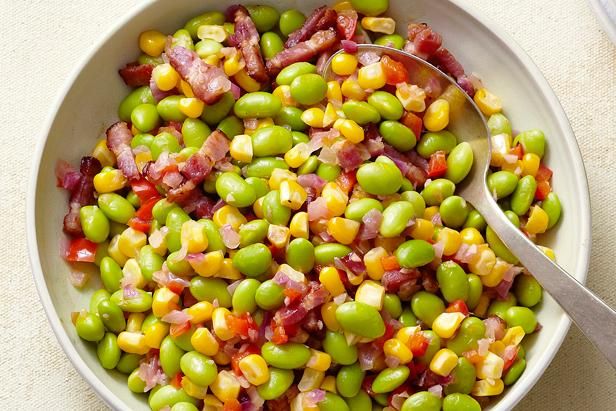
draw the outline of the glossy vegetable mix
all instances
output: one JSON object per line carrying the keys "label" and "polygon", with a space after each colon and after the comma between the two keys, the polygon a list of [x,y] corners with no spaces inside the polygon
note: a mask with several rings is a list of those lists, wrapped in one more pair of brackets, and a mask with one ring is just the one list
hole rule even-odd
{"label": "glossy vegetable mix", "polygon": [[[392,58],[357,52],[357,43],[370,42],[403,49],[431,62],[452,76],[483,112],[490,128],[493,148],[488,186],[510,220],[533,240],[559,223],[561,205],[551,186],[552,171],[543,163],[547,139],[539,129],[514,133],[499,101],[443,47],[441,36],[426,24],[409,23],[405,30],[387,15],[388,0],[356,0],[318,8],[307,16],[297,10],[277,10],[268,6],[233,6],[224,14],[213,10],[192,18],[174,33],[144,31],[137,40],[142,56],[119,71],[130,90],[118,107],[118,118],[77,169],[62,161],[57,167],[58,184],[71,194],[63,231],[71,238],[63,254],[68,263],[92,263],[100,270],[100,288],[92,294],[90,305],[72,315],[77,335],[94,345],[102,367],[126,374],[128,389],[144,396],[152,410],[327,410],[477,411],[519,378],[526,366],[523,339],[541,328],[532,309],[542,300],[542,288],[456,190],[473,165],[473,150],[447,129],[456,93],[435,83],[422,88],[409,82],[407,69]],[[74,285],[83,288],[89,277],[74,266],[70,277]],[[339,48],[332,62],[333,80],[320,75],[324,62]],[[553,259],[553,250],[541,247]]]}

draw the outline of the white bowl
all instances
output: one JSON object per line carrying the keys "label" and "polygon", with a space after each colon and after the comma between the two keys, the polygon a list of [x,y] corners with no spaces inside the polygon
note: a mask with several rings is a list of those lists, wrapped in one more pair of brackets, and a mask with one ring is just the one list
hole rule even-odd
{"label": "white bowl", "polygon": [[[43,304],[55,334],[71,362],[100,396],[114,409],[147,410],[146,397],[134,395],[127,389],[125,376],[104,370],[98,362],[93,344],[85,343],[77,336],[71,321],[71,312],[88,306],[89,296],[96,285],[89,285],[85,292],[77,290],[68,281],[69,267],[60,256],[60,245],[63,239],[62,219],[67,210],[66,193],[55,187],[54,166],[59,158],[77,165],[81,156],[90,151],[107,126],[117,120],[116,113],[118,104],[128,91],[117,73],[118,68],[137,57],[137,36],[144,30],[154,28],[171,33],[194,15],[210,9],[223,9],[234,2],[225,1],[213,2],[211,6],[190,0],[145,2],[130,13],[102,38],[72,75],[52,110],[36,151],[28,196],[28,241],[34,278]],[[429,22],[443,36],[445,44],[464,65],[468,72],[477,72],[489,88],[503,99],[507,114],[516,129],[543,128],[548,139],[547,163],[555,171],[554,188],[561,198],[564,212],[556,232],[543,239],[544,243],[554,248],[560,264],[580,281],[585,281],[590,253],[590,215],[588,191],[584,167],[576,141],[565,114],[552,90],[533,62],[507,34],[468,8],[463,0],[391,0],[390,15],[396,16],[402,35],[409,20]],[[570,324],[570,320],[547,294],[537,314],[544,328],[527,342],[527,368],[517,383],[510,388],[491,406],[491,410],[510,410],[528,392],[548,366],[561,344]],[[299,8],[307,13],[323,1],[264,1],[280,9]]]}

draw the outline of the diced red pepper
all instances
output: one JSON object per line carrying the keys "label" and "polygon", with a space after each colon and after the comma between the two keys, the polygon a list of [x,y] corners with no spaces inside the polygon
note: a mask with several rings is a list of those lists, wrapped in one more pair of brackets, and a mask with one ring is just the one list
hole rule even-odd
{"label": "diced red pepper", "polygon": [[176,388],[181,388],[181,382],[183,377],[183,373],[182,372],[178,372],[170,381],[169,383]]}
{"label": "diced red pepper", "polygon": [[133,217],[128,221],[127,225],[129,226],[135,230],[145,233],[149,233],[151,226],[151,222],[149,221],[145,221],[141,219]]}
{"label": "diced red pepper", "polygon": [[336,182],[344,192],[348,193],[352,190],[355,185],[357,181],[356,176],[356,172],[354,170],[342,172],[337,178]]}
{"label": "diced red pepper", "polygon": [[288,337],[286,333],[285,328],[281,325],[277,325],[272,319],[271,326],[271,327],[273,331],[272,342],[275,344],[279,345],[288,342]]}
{"label": "diced red pepper", "polygon": [[429,341],[421,332],[417,332],[411,336],[409,340],[409,347],[415,357],[423,356],[426,352],[429,345]]}
{"label": "diced red pepper", "polygon": [[469,311],[467,306],[465,302],[463,300],[459,299],[455,300],[449,304],[445,311],[448,313],[457,312],[459,312],[467,316],[469,315]]}
{"label": "diced red pepper", "polygon": [[97,244],[84,238],[78,238],[70,241],[68,248],[65,254],[65,260],[72,262],[94,262],[96,257]]}
{"label": "diced red pepper", "polygon": [[297,290],[289,288],[285,288],[283,291],[284,295],[289,298],[290,302],[290,304],[291,304],[301,299],[304,295],[305,294],[303,294]]}
{"label": "diced red pepper", "polygon": [[161,198],[153,197],[143,203],[136,212],[134,216],[128,221],[128,225],[134,229],[145,233],[149,232],[151,226],[152,214],[152,210],[154,206],[159,200]]}
{"label": "diced red pepper", "polygon": [[392,255],[393,256],[388,256],[382,257],[381,262],[382,268],[386,271],[391,271],[400,269],[400,266],[396,256]]}
{"label": "diced red pepper", "polygon": [[375,395],[374,391],[372,390],[372,386],[373,382],[376,377],[376,375],[366,375],[363,380],[362,383],[362,388],[367,394],[371,396]]}
{"label": "diced red pepper", "polygon": [[446,155],[444,151],[437,151],[431,155],[429,160],[428,169],[428,178],[436,178],[441,177],[445,175],[447,170],[447,166]]}
{"label": "diced red pepper", "polygon": [[422,118],[411,112],[406,112],[402,118],[401,121],[403,124],[412,130],[417,140],[420,140],[421,133],[423,126],[423,122]]}
{"label": "diced red pepper", "polygon": [[536,181],[548,181],[552,178],[553,172],[552,170],[543,164],[540,164],[539,168],[535,176]]}
{"label": "diced red pepper", "polygon": [[399,83],[403,83],[408,81],[409,75],[407,70],[405,66],[401,63],[385,55],[382,57],[381,61],[387,84],[394,85]]}
{"label": "diced red pepper", "polygon": [[519,346],[515,351],[515,355],[511,356],[511,358],[509,358],[505,359],[505,360],[503,368],[503,372],[506,372],[515,362],[517,358],[519,350]]}
{"label": "diced red pepper", "polygon": [[178,337],[187,332],[191,329],[191,323],[188,321],[185,322],[180,324],[171,324],[169,334],[173,337]]}
{"label": "diced red pepper", "polygon": [[241,411],[242,409],[241,405],[237,399],[232,399],[225,401],[223,405],[223,411]]}
{"label": "diced red pepper", "polygon": [[384,346],[385,342],[394,336],[395,332],[393,325],[386,321],[385,326],[385,331],[384,335],[375,340],[374,340],[373,344],[381,348]]}
{"label": "diced red pepper", "polygon": [[142,204],[143,204],[149,200],[155,198],[159,199],[162,198],[159,192],[157,191],[155,186],[144,178],[131,182],[132,189],[139,198]]}
{"label": "diced red pepper", "polygon": [[180,282],[176,281],[169,281],[166,286],[167,288],[176,294],[180,295],[183,292],[184,288],[184,287]]}
{"label": "diced red pepper", "polygon": [[535,199],[539,201],[542,201],[546,199],[548,194],[551,192],[551,187],[549,182],[547,181],[538,181],[537,184],[537,188],[535,192]]}
{"label": "diced red pepper", "polygon": [[232,332],[237,335],[244,338],[248,338],[250,329],[258,330],[256,324],[249,313],[244,313],[238,316],[233,315],[229,315],[226,317],[227,323]]}
{"label": "diced red pepper", "polygon": [[523,147],[519,144],[516,145],[516,146],[510,149],[510,154],[516,155],[520,160],[522,159],[524,154]]}
{"label": "diced red pepper", "polygon": [[183,290],[182,303],[183,307],[186,308],[190,307],[197,303],[198,301],[192,294],[188,288],[187,288]]}

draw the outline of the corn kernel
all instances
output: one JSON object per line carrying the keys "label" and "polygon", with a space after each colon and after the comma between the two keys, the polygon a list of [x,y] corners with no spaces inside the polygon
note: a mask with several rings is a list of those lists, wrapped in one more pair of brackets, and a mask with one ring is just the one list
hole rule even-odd
{"label": "corn kernel", "polygon": [[501,341],[497,340],[498,341],[493,341],[489,346],[489,351],[493,353],[502,358],[504,354],[504,352],[506,348],[505,344]]}
{"label": "corn kernel", "polygon": [[552,248],[542,246],[538,246],[542,251],[550,260],[555,261],[556,261],[556,258],[555,253]]}
{"label": "corn kernel", "polygon": [[127,319],[126,326],[126,331],[131,332],[139,332],[141,329],[143,322],[145,318],[145,314],[143,313],[130,313]]}
{"label": "corn kernel", "polygon": [[235,399],[239,396],[240,389],[241,387],[239,382],[233,373],[233,372],[227,370],[223,370],[218,373],[215,381],[209,387],[214,395],[223,402]]}
{"label": "corn kernel", "polygon": [[152,324],[143,331],[144,335],[144,340],[147,346],[151,348],[159,349],[163,339],[168,335],[169,331],[169,325],[161,321],[157,321],[156,323]]}
{"label": "corn kernel", "polygon": [[478,397],[489,396],[494,396],[499,395],[503,392],[504,388],[504,384],[501,378],[494,380],[479,380],[475,382],[472,389],[471,394]]}
{"label": "corn kernel", "polygon": [[431,221],[434,216],[438,213],[439,213],[439,206],[431,206],[425,208],[423,218]]}
{"label": "corn kernel", "polygon": [[291,220],[289,225],[290,235],[296,238],[303,238],[308,239],[309,228],[308,219],[308,214],[305,212],[299,212],[294,215]]}
{"label": "corn kernel", "polygon": [[171,65],[167,63],[163,63],[153,68],[152,77],[157,87],[162,91],[168,91],[173,89],[177,86],[180,79],[179,75],[175,69]]}
{"label": "corn kernel", "polygon": [[491,157],[490,162],[491,166],[498,167],[502,167],[505,162],[505,156],[509,155],[511,147],[512,141],[511,136],[507,134],[502,133],[491,136]]}
{"label": "corn kernel", "polygon": [[120,236],[119,234],[112,238],[109,244],[107,251],[108,255],[113,258],[113,260],[121,266],[124,266],[128,259],[128,257],[123,254],[120,250],[118,245]]}
{"label": "corn kernel", "polygon": [[339,274],[338,270],[334,267],[328,266],[320,270],[319,277],[319,281],[332,296],[336,296],[345,293],[346,291]]}
{"label": "corn kernel", "polygon": [[354,8],[351,2],[347,1],[341,1],[343,2],[336,3],[333,7],[335,11],[340,12],[346,10],[354,10]]}
{"label": "corn kernel", "polygon": [[529,234],[538,234],[543,233],[547,230],[549,218],[546,212],[539,206],[535,205],[536,206],[531,207],[530,213],[524,228]]}
{"label": "corn kernel", "polygon": [[[222,43],[227,37],[227,33],[222,25],[200,25],[197,31],[197,35],[200,40],[207,39],[211,39],[217,42]],[[235,54],[240,54],[239,52]]]}
{"label": "corn kernel", "polygon": [[280,203],[284,206],[292,209],[293,210],[299,210],[307,199],[307,194],[304,188],[295,181],[291,180],[283,180],[280,185]]}
{"label": "corn kernel", "polygon": [[333,375],[329,375],[324,378],[324,379],[320,387],[322,390],[333,393],[337,393],[336,384],[336,379]]}
{"label": "corn kernel", "polygon": [[306,398],[307,393],[300,392],[290,403],[290,411],[319,411],[319,406],[312,401]]}
{"label": "corn kernel", "polygon": [[118,345],[121,350],[127,353],[134,354],[138,354],[142,355],[147,353],[150,349],[145,342],[145,338],[143,334],[139,332],[133,332],[123,331],[118,335],[117,340]]}
{"label": "corn kernel", "polygon": [[214,396],[215,395],[207,394],[204,400],[204,407],[202,411],[219,411],[223,409],[223,403]]}
{"label": "corn kernel", "polygon": [[147,238],[146,234],[140,231],[136,230],[131,227],[127,227],[120,235],[118,242],[118,246],[120,251],[126,256],[134,258],[138,256],[140,249],[147,244]]}
{"label": "corn kernel", "polygon": [[311,154],[311,150],[307,143],[300,143],[292,147],[284,156],[284,160],[290,167],[295,168],[299,167],[309,158]]}
{"label": "corn kernel", "polygon": [[467,227],[460,231],[460,234],[462,242],[469,245],[478,245],[484,243],[484,239],[480,232],[476,228],[472,227]]}
{"label": "corn kernel", "polygon": [[375,246],[384,248],[388,253],[394,253],[395,251],[405,240],[403,236],[387,238],[378,236],[375,240]]}
{"label": "corn kernel", "polygon": [[412,238],[425,240],[427,241],[432,239],[434,232],[434,227],[433,223],[429,220],[419,218],[415,220],[415,224],[411,227],[411,231],[410,233]]}
{"label": "corn kernel", "polygon": [[437,235],[437,240],[443,244],[443,255],[448,256],[454,255],[458,250],[462,243],[461,234],[457,231],[452,229],[445,227],[440,229]]}
{"label": "corn kernel", "polygon": [[150,150],[139,152],[135,155],[135,160],[137,167],[141,173],[146,165],[149,162],[153,160],[152,155]]}
{"label": "corn kernel", "polygon": [[494,287],[499,284],[502,280],[506,271],[512,266],[512,265],[497,257],[494,266],[489,274],[480,277],[481,281],[484,286],[490,287]]}
{"label": "corn kernel", "polygon": [[360,223],[356,221],[340,217],[334,217],[327,221],[327,230],[330,235],[336,239],[339,243],[348,245],[352,243],[356,237],[359,231]]}
{"label": "corn kernel", "polygon": [[490,303],[490,299],[489,296],[484,293],[480,296],[477,306],[476,306],[473,311],[475,315],[481,318],[485,318],[486,314],[488,308]]}
{"label": "corn kernel", "polygon": [[232,158],[238,161],[242,162],[247,163],[251,162],[253,157],[253,151],[251,137],[245,134],[241,134],[234,137],[230,144],[230,154]]}
{"label": "corn kernel", "polygon": [[338,306],[333,302],[329,302],[321,305],[321,315],[324,323],[327,329],[333,331],[337,331],[341,328],[335,316],[335,312]]}
{"label": "corn kernel", "polygon": [[325,114],[323,110],[317,107],[313,107],[305,110],[301,115],[301,120],[310,127],[320,128],[324,127],[323,122]]}
{"label": "corn kernel", "polygon": [[190,320],[192,324],[197,324],[205,322],[211,320],[213,309],[214,309],[213,304],[207,301],[200,301],[189,307],[184,309],[184,312],[192,318]]}
{"label": "corn kernel", "polygon": [[370,89],[375,90],[385,86],[386,82],[386,78],[385,73],[383,69],[382,63],[380,61],[370,64],[359,69],[357,81],[360,87],[365,90]]}
{"label": "corn kernel", "polygon": [[235,207],[227,204],[216,211],[213,216],[213,220],[220,228],[227,224],[231,225],[232,228],[237,231],[241,225],[247,223],[246,217]]}
{"label": "corn kernel", "polygon": [[202,258],[198,257],[189,259],[189,263],[198,275],[205,277],[210,277],[215,275],[221,270],[224,258],[223,252],[219,250],[205,253]]}
{"label": "corn kernel", "polygon": [[166,43],[167,38],[164,34],[159,32],[155,30],[149,30],[142,32],[139,36],[139,46],[141,50],[146,54],[152,57],[157,57],[161,55],[164,50]]}
{"label": "corn kernel", "polygon": [[162,287],[155,290],[153,294],[152,308],[152,312],[156,317],[161,318],[170,312],[179,308],[178,304],[179,302],[179,295],[175,293],[166,287]]}
{"label": "corn kernel", "polygon": [[120,170],[114,169],[108,170],[104,170],[94,176],[93,183],[94,187],[99,194],[106,193],[110,193],[121,189],[125,187],[127,183],[127,179]]}
{"label": "corn kernel", "polygon": [[107,146],[105,137],[104,139],[99,140],[96,145],[92,152],[92,156],[99,160],[99,161],[103,167],[113,167],[116,163],[116,157]]}
{"label": "corn kernel", "polygon": [[297,386],[300,392],[307,392],[316,389],[320,387],[325,377],[325,372],[316,370],[311,368],[305,368],[302,377]]}
{"label": "corn kernel", "polygon": [[445,312],[438,315],[435,319],[432,325],[433,331],[442,338],[451,338],[455,333],[458,329],[461,323],[464,319],[465,315],[459,312]]}
{"label": "corn kernel", "polygon": [[219,350],[219,344],[208,328],[204,327],[200,327],[195,330],[191,337],[191,343],[195,350],[203,354],[211,357],[217,354]]}
{"label": "corn kernel", "polygon": [[410,85],[406,83],[401,84],[403,85],[398,86],[395,93],[397,98],[403,106],[405,110],[415,112],[423,112],[426,107],[425,98],[426,100],[426,94],[424,90],[416,85]]}
{"label": "corn kernel", "polygon": [[508,328],[505,335],[502,339],[503,344],[506,346],[514,345],[515,346],[519,345],[523,339],[525,335],[524,329],[520,326],[513,326],[515,327]]}
{"label": "corn kernel", "polygon": [[193,119],[200,117],[203,112],[205,104],[200,99],[193,97],[186,97],[181,99],[180,98],[179,107],[180,111],[188,117]]}
{"label": "corn kernel", "polygon": [[478,379],[496,379],[501,378],[503,370],[504,364],[504,360],[500,357],[492,352],[488,351],[485,357],[484,357],[475,365]]}
{"label": "corn kernel", "polygon": [[424,122],[424,125],[426,129],[433,132],[442,130],[448,126],[449,122],[449,101],[442,99],[438,99],[433,102],[428,107],[423,118]]}
{"label": "corn kernel", "polygon": [[282,182],[286,180],[297,181],[297,174],[291,171],[277,168],[272,171],[272,173],[268,181],[271,190],[275,190],[279,189]]}
{"label": "corn kernel", "polygon": [[324,111],[323,124],[322,122],[324,128],[330,127],[338,118],[338,112],[334,106],[331,102],[328,102],[326,106],[325,113]]}
{"label": "corn kernel", "polygon": [[374,247],[364,255],[363,261],[366,267],[366,271],[368,275],[371,279],[376,281],[380,281],[384,273],[384,269],[381,262],[383,257],[385,257],[388,255],[386,250],[382,247]]}
{"label": "corn kernel", "polygon": [[182,224],[181,231],[181,243],[183,247],[186,247],[188,253],[199,253],[205,250],[208,245],[208,238],[206,234],[204,225],[194,220],[188,220]]}
{"label": "corn kernel", "polygon": [[521,162],[522,174],[523,176],[530,175],[534,177],[537,173],[540,165],[541,159],[537,154],[533,153],[526,153],[523,157]]}
{"label": "corn kernel", "polygon": [[486,246],[484,247],[479,246],[478,254],[468,263],[468,267],[471,272],[480,276],[487,275],[492,271],[496,262],[496,257],[493,251]]}
{"label": "corn kernel", "polygon": [[406,364],[410,363],[413,358],[413,354],[409,347],[396,338],[393,338],[388,340],[384,343],[383,350],[386,356],[397,358],[400,364]]}
{"label": "corn kernel", "polygon": [[395,33],[395,28],[396,24],[394,19],[387,17],[364,17],[361,21],[361,26],[366,30],[378,33],[391,34]]}
{"label": "corn kernel", "polygon": [[179,88],[183,95],[186,97],[190,98],[195,97],[192,88],[189,83],[181,79],[180,80]]}
{"label": "corn kernel", "polygon": [[261,90],[261,84],[255,80],[250,77],[247,73],[245,69],[243,69],[233,76],[235,81],[241,88],[247,92],[255,92]]}
{"label": "corn kernel", "polygon": [[448,376],[455,367],[456,367],[458,358],[456,354],[452,350],[445,348],[438,351],[434,356],[431,361],[429,367],[431,371],[438,375],[443,376]]}
{"label": "corn kernel", "polygon": [[400,329],[396,334],[395,338],[403,343],[404,345],[409,346],[411,338],[418,332],[421,330],[419,326],[408,326]]}
{"label": "corn kernel", "polygon": [[244,377],[252,384],[256,386],[266,383],[270,377],[268,366],[263,357],[257,354],[251,354],[239,360],[239,367]]}
{"label": "corn kernel", "polygon": [[145,286],[147,281],[143,275],[139,264],[135,258],[131,258],[127,260],[122,269],[123,275],[123,279],[126,283],[130,283],[136,288],[142,289]]}
{"label": "corn kernel", "polygon": [[322,188],[322,197],[325,199],[327,207],[329,211],[329,215],[333,217],[342,215],[346,208],[348,200],[348,196],[340,187],[337,183],[333,182],[329,182]]}
{"label": "corn kernel", "polygon": [[313,349],[311,349],[311,356],[306,364],[306,367],[314,370],[321,371],[327,371],[331,364],[331,356],[327,353]]}
{"label": "corn kernel", "polygon": [[343,52],[335,55],[332,59],[331,64],[332,71],[336,74],[342,76],[347,76],[353,74],[357,68],[358,63],[357,56]]}
{"label": "corn kernel", "polygon": [[234,52],[231,56],[227,57],[223,65],[223,69],[226,75],[230,77],[235,75],[243,69],[245,65],[244,61],[242,59],[242,55],[238,52]]}
{"label": "corn kernel", "polygon": [[285,248],[290,238],[290,229],[287,227],[278,225],[270,224],[268,230],[267,237],[271,244],[272,244],[278,248]]}
{"label": "corn kernel", "polygon": [[355,301],[361,302],[376,308],[377,310],[381,311],[383,307],[385,294],[385,289],[380,283],[370,280],[366,280],[361,283],[356,292],[355,297]]}
{"label": "corn kernel", "polygon": [[204,399],[207,394],[207,386],[202,386],[197,384],[190,380],[188,376],[183,376],[181,381],[181,385],[185,393],[192,397],[199,399]]}
{"label": "corn kernel", "polygon": [[360,101],[365,100],[367,96],[367,92],[362,88],[357,80],[349,77],[343,81],[340,87],[341,93],[344,97],[355,100]]}
{"label": "corn kernel", "polygon": [[221,278],[229,280],[237,280],[242,278],[242,275],[237,268],[233,265],[232,258],[224,258],[221,264],[220,270],[214,275],[218,278]]}
{"label": "corn kernel", "polygon": [[293,98],[291,94],[290,87],[289,85],[280,85],[273,90],[272,94],[278,97],[281,101],[283,106],[289,106],[296,107],[298,104]]}
{"label": "corn kernel", "polygon": [[364,131],[362,127],[358,125],[355,121],[348,119],[338,119],[334,124],[334,128],[338,129],[345,138],[351,142],[356,144],[364,140]]}
{"label": "corn kernel", "polygon": [[342,104],[342,94],[341,87],[339,82],[335,80],[330,80],[332,81],[327,82],[327,87],[326,96],[327,100],[333,103],[338,104]]}
{"label": "corn kernel", "polygon": [[221,57],[217,54],[211,54],[202,59],[205,63],[209,65],[216,66],[219,64]]}
{"label": "corn kernel", "polygon": [[502,110],[502,103],[499,97],[484,88],[479,88],[481,89],[477,90],[474,96],[474,100],[477,105],[483,114],[487,116],[498,113]]}
{"label": "corn kernel", "polygon": [[230,364],[232,360],[230,356],[220,349],[217,353],[212,356],[212,358],[215,362],[218,365],[222,366]]}
{"label": "corn kernel", "polygon": [[259,218],[263,218],[264,214],[263,213],[263,205],[264,197],[259,197],[253,204],[253,211],[256,217]]}
{"label": "corn kernel", "polygon": [[213,310],[212,317],[212,325],[214,332],[219,339],[226,341],[234,337],[234,333],[230,328],[227,321],[227,316],[231,315],[228,309],[222,307],[218,307]]}

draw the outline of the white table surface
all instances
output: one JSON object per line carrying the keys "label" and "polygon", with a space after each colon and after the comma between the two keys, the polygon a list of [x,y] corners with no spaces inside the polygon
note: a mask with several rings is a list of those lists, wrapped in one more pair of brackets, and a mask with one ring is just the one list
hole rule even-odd
{"label": "white table surface", "polygon": [[[103,32],[139,1],[135,0],[0,0],[0,166],[0,246],[0,373],[4,388],[0,390],[0,408],[8,410],[102,410],[107,408],[69,363],[51,331],[35,290],[28,262],[25,234],[25,198],[32,152],[47,112],[69,73],[88,47],[95,43]],[[580,145],[589,178],[593,216],[593,249],[588,285],[610,304],[616,307],[616,194],[616,50],[602,31],[584,0],[468,0],[485,15],[506,29],[534,59],[556,92],[570,119]],[[537,385],[519,406],[518,410],[616,410],[616,374],[576,329],[572,328],[560,352]]]}

